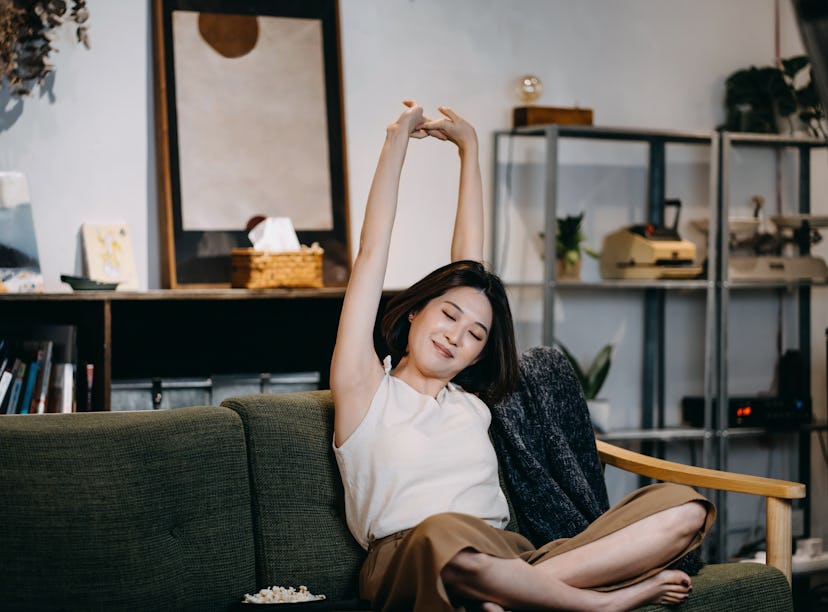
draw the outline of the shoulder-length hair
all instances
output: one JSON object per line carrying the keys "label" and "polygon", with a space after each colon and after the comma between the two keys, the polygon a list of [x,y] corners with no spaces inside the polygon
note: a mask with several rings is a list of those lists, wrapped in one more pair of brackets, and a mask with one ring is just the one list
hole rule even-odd
{"label": "shoulder-length hair", "polygon": [[484,293],[492,307],[492,325],[484,348],[479,359],[456,376],[453,381],[468,391],[479,395],[482,400],[491,406],[516,387],[518,382],[518,362],[512,315],[506,293],[501,280],[481,263],[469,260],[460,260],[439,268],[389,300],[380,328],[381,334],[394,366],[407,353],[410,324],[408,314],[420,311],[428,302],[454,288],[466,286],[477,289]]}

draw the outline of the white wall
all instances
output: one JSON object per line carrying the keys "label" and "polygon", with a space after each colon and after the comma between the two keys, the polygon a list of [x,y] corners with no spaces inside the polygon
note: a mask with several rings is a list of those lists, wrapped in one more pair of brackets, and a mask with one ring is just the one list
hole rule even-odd
{"label": "white wall", "polygon": [[51,95],[37,95],[18,101],[0,92],[0,169],[24,171],[28,176],[41,264],[46,290],[66,290],[58,276],[80,270],[78,231],[82,222],[128,224],[131,229],[140,287],[158,286],[158,270],[147,271],[149,262],[157,269],[158,253],[152,133],[152,77],[148,70],[150,59],[148,2],[88,2],[91,18],[91,51],[74,43],[74,30],[67,26],[58,30],[56,72]]}
{"label": "white wall", "polygon": [[[437,105],[449,104],[470,118],[478,127],[487,206],[491,204],[492,131],[510,127],[516,77],[534,72],[545,82],[541,105],[580,105],[594,109],[597,125],[710,130],[723,120],[722,95],[725,76],[750,64],[770,64],[774,56],[774,0],[626,0],[620,3],[595,0],[340,0],[340,10],[351,230],[354,244],[358,236],[366,198],[386,124],[401,111],[401,99],[415,97],[434,115]],[[78,232],[81,222],[127,223],[132,230],[140,288],[158,288],[160,283],[154,161],[150,17],[148,0],[89,0],[92,49],[88,51],[73,44],[71,28],[61,30],[52,93],[18,102],[0,93],[0,170],[23,170],[29,179],[46,290],[64,290],[59,274],[80,271]],[[433,141],[412,143],[403,177],[399,215],[386,286],[395,288],[406,285],[446,260],[456,189],[457,160],[451,146]],[[825,419],[825,357],[822,331],[828,321],[828,305],[822,299],[813,312],[815,397],[819,414]],[[789,4],[782,0],[781,56],[802,52]],[[817,535],[828,536],[828,491],[816,487],[815,509],[822,507]],[[635,174],[637,162],[621,159],[594,161],[579,155],[573,162],[610,163]],[[814,454],[814,482],[826,481],[824,464]],[[683,170],[691,176],[700,172],[692,163]],[[584,341],[597,346],[604,335]]]}
{"label": "white wall", "polygon": [[[693,0],[627,0],[621,4],[596,0],[454,0],[341,0],[340,11],[352,241],[356,240],[375,163],[387,123],[400,111],[402,98],[415,97],[434,115],[439,104],[450,104],[477,124],[480,135],[482,167],[487,191],[491,183],[491,132],[510,126],[515,80],[524,73],[538,74],[545,84],[541,105],[582,105],[594,109],[597,125],[708,130],[722,120],[723,79],[734,70],[752,64],[767,64],[773,60],[773,0]],[[0,168],[22,170],[29,176],[43,271],[48,290],[65,289],[57,277],[76,265],[76,234],[82,222],[126,222],[132,229],[141,287],[159,287],[152,114],[152,87],[149,2],[90,0],[92,50],[74,45],[71,27],[61,28],[53,94],[16,101],[0,93]],[[456,156],[447,144],[424,142],[412,145],[401,190],[400,221],[387,286],[402,287],[445,260],[456,189]],[[783,1],[782,56],[802,51],[792,16]],[[403,257],[415,247],[423,257]],[[421,250],[424,235],[433,248]]]}
{"label": "white wall", "polygon": [[[739,68],[773,61],[773,2],[752,0],[722,3],[714,0],[676,1],[630,0],[624,2],[548,0],[487,0],[444,2],[437,0],[344,0],[341,14],[346,108],[352,239],[356,239],[385,123],[399,111],[401,98],[414,97],[429,109],[449,103],[479,126],[485,185],[491,184],[491,131],[511,126],[511,108],[519,104],[514,92],[515,79],[524,73],[536,73],[546,86],[539,104],[592,107],[597,125],[708,130],[723,120],[722,99],[724,77]],[[410,151],[400,195],[399,233],[394,244],[388,282],[392,287],[404,286],[445,260],[451,220],[456,166],[451,148],[424,141]],[[801,48],[793,21],[789,18],[783,31],[783,56]],[[415,259],[397,255],[419,248],[423,236],[434,236],[436,248]]]}

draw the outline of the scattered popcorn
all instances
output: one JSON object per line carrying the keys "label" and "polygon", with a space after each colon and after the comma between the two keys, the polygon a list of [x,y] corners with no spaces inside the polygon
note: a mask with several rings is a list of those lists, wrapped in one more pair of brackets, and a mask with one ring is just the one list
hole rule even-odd
{"label": "scattered popcorn", "polygon": [[325,599],[325,595],[314,595],[308,590],[306,586],[300,585],[298,591],[292,586],[287,588],[279,586],[275,586],[263,589],[253,595],[245,594],[243,603],[252,603],[256,604],[271,603],[291,603],[313,601],[321,600]]}

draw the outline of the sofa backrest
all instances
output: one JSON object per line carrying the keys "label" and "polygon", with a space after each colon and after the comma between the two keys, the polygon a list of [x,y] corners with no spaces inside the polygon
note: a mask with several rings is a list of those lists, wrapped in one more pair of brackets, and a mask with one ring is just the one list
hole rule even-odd
{"label": "sofa backrest", "polygon": [[333,403],[329,390],[269,395],[252,395],[225,400],[222,405],[238,412],[244,424],[248,447],[253,495],[254,528],[259,588],[270,586],[307,586],[310,592],[324,594],[331,601],[351,600],[358,597],[358,574],[365,555],[346,527],[343,489],[332,450],[333,428]]}
{"label": "sofa backrest", "polygon": [[157,610],[224,610],[256,587],[250,489],[243,427],[238,415],[227,409],[206,407],[154,412],[61,414],[0,416],[0,610],[84,610],[107,609]]}

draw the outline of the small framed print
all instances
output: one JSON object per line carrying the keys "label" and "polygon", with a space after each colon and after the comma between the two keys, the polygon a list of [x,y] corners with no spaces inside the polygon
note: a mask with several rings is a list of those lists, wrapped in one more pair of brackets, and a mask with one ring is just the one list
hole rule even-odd
{"label": "small framed print", "polygon": [[98,282],[118,282],[117,290],[137,290],[138,286],[132,244],[128,227],[124,225],[109,225],[83,224],[81,232],[82,238],[84,261],[84,275]]}

